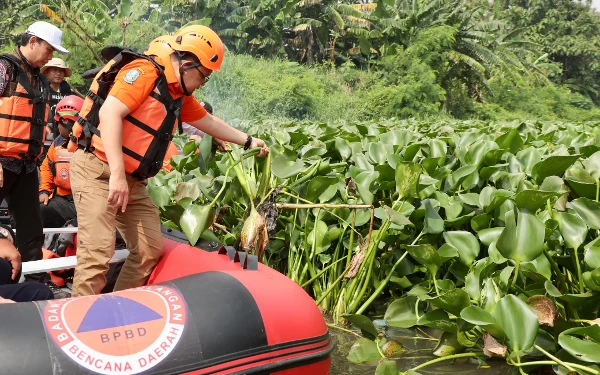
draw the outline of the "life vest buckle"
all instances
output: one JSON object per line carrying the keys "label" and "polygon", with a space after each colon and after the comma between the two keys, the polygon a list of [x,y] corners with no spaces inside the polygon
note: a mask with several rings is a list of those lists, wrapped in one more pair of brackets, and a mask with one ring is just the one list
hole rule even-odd
{"label": "life vest buckle", "polygon": [[29,100],[29,103],[32,104],[42,103],[44,102],[44,98],[40,96],[37,96]]}
{"label": "life vest buckle", "polygon": [[[169,133],[163,133],[159,132],[157,135],[157,136],[160,140],[168,142],[171,141],[173,136]],[[162,166],[162,163],[161,164]]]}

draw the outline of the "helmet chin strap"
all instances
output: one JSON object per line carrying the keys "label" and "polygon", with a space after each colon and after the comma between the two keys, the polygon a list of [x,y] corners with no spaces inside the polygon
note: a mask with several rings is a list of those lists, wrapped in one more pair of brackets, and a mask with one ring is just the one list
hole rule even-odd
{"label": "helmet chin strap", "polygon": [[63,127],[69,131],[69,133],[71,133],[73,129],[73,127],[75,123],[74,121],[67,119],[67,124],[63,123],[62,120],[59,119],[59,123],[56,125],[59,125]]}
{"label": "helmet chin strap", "polygon": [[179,67],[179,72],[182,89],[185,96],[190,96],[194,93],[189,91],[188,91],[186,87],[184,77],[184,72],[189,68],[184,68],[182,64],[182,61],[180,53],[175,53],[176,57],[178,61]]}

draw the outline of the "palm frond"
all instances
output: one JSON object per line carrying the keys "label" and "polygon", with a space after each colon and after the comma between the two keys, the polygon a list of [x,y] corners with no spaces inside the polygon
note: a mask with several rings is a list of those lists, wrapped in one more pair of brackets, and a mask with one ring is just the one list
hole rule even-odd
{"label": "palm frond", "polygon": [[233,9],[230,14],[230,15],[241,16],[245,16],[251,13],[251,10],[249,6],[244,6]]}
{"label": "palm frond", "polygon": [[321,4],[322,2],[322,0],[303,0],[298,3],[299,8],[300,7],[309,7],[315,5]]}
{"label": "palm frond", "polygon": [[351,16],[346,16],[346,23],[353,26],[368,28],[371,26],[371,22],[368,20]]}
{"label": "palm frond", "polygon": [[332,7],[330,7],[329,9],[328,7],[328,12],[332,19],[339,29],[344,29],[345,25],[344,21],[338,11]]}
{"label": "palm frond", "polygon": [[349,33],[356,36],[368,38],[369,36],[369,31],[365,29],[353,27],[349,27],[351,28],[348,28],[348,33]]}
{"label": "palm frond", "polygon": [[392,28],[401,29],[403,30],[407,28],[408,23],[406,19],[399,20],[390,18],[382,18],[375,22],[387,28]]}
{"label": "palm frond", "polygon": [[365,18],[366,16],[367,15],[363,12],[354,8],[353,6],[345,4],[335,4],[331,6],[333,7],[332,8],[342,15],[347,16],[351,16],[359,18]]}
{"label": "palm frond", "polygon": [[257,26],[258,22],[256,19],[246,19],[246,20],[240,23],[237,27],[241,30],[246,30],[254,26]]}
{"label": "palm frond", "polygon": [[450,51],[449,56],[451,60],[455,63],[462,63],[466,65],[470,68],[482,74],[486,71],[486,68],[473,58],[467,55],[461,53],[457,51]]}
{"label": "palm frond", "polygon": [[308,24],[300,24],[290,28],[294,31],[303,31],[308,30],[312,27]]}
{"label": "palm frond", "polygon": [[480,62],[487,65],[492,66],[498,66],[502,64],[502,62],[492,51],[485,47],[477,43],[472,42],[467,39],[462,39],[459,43],[468,53],[462,52],[476,59]]}
{"label": "palm frond", "polygon": [[259,21],[258,26],[258,27],[263,28],[265,28],[270,25],[273,24],[273,20],[271,17],[267,16],[265,16]]}
{"label": "palm frond", "polygon": [[226,37],[246,38],[248,37],[248,33],[242,31],[237,29],[225,29],[220,31],[219,30],[219,35]]}
{"label": "palm frond", "polygon": [[377,3],[368,3],[364,4],[352,4],[347,6],[349,6],[356,10],[361,12],[367,14],[375,11],[377,7]]}

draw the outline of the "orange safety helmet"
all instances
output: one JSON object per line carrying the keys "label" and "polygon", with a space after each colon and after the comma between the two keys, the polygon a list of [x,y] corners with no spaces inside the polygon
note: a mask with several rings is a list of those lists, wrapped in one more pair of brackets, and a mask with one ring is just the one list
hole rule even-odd
{"label": "orange safety helmet", "polygon": [[219,36],[213,30],[208,27],[200,25],[193,25],[182,28],[173,36],[173,41],[169,43],[170,47],[174,50],[181,52],[189,52],[195,55],[199,60],[202,66],[213,71],[219,71],[224,57],[224,46]]}
{"label": "orange safety helmet", "polygon": [[144,55],[152,55],[161,56],[168,55],[174,51],[169,44],[169,43],[173,42],[174,37],[167,35],[163,35],[151,41],[146,51],[144,51]]}
{"label": "orange safety helmet", "polygon": [[64,118],[69,119],[73,121],[77,121],[79,113],[83,105],[84,100],[78,96],[74,95],[70,95],[63,98],[56,106],[54,120],[59,121],[61,117]]}

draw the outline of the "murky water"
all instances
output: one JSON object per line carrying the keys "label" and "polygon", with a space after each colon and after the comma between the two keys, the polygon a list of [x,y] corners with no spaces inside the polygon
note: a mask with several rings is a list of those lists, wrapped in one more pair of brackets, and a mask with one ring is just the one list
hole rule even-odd
{"label": "murky water", "polygon": [[[400,355],[397,361],[399,371],[406,371],[428,361],[438,358],[432,355],[433,349],[438,342],[430,337],[438,338],[439,334],[432,330],[423,331],[424,333],[418,332],[414,329],[407,329],[389,328],[386,332],[387,339],[395,339],[405,346],[406,351]],[[422,375],[429,374],[433,375],[450,374],[473,375],[509,375],[513,374],[514,369],[501,360],[487,360],[488,367],[482,367],[468,359],[443,362],[418,370]],[[377,362],[366,364],[354,364],[346,359],[352,344],[359,338],[354,335],[332,328],[330,332],[336,345],[335,349],[332,355],[332,364],[331,375],[344,375],[348,374],[363,375],[374,375],[377,366]]]}

